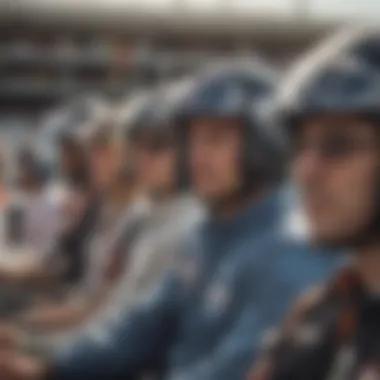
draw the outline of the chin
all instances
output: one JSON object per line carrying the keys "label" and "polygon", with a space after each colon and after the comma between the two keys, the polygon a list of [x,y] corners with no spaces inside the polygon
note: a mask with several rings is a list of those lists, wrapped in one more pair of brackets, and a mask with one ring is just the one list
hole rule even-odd
{"label": "chin", "polygon": [[341,233],[337,233],[317,231],[313,232],[312,230],[311,235],[311,239],[312,243],[323,248],[331,250],[340,250],[350,245],[352,240],[351,237]]}
{"label": "chin", "polygon": [[194,189],[196,193],[199,197],[203,199],[213,201],[211,200],[216,199],[220,196],[219,192],[209,188],[203,188],[199,186],[194,186]]}

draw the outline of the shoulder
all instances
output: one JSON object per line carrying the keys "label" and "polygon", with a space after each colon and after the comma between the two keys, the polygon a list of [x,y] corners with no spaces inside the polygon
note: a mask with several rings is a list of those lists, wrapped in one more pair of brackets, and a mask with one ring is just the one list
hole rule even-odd
{"label": "shoulder", "polygon": [[307,230],[307,225],[301,210],[294,209],[293,211],[284,213],[278,224],[261,239],[261,245],[268,253],[272,253],[278,259],[278,263],[287,263],[287,265],[298,264],[316,268],[320,267],[336,269],[345,261],[341,252],[333,251],[322,248],[312,242]]}

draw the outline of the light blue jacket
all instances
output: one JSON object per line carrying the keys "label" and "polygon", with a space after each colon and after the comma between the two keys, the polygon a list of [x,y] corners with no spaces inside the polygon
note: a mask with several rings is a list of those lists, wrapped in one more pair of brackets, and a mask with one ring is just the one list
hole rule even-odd
{"label": "light blue jacket", "polygon": [[230,220],[219,221],[210,219],[199,227],[193,234],[176,266],[151,296],[132,311],[128,310],[109,331],[108,340],[102,344],[93,341],[90,337],[82,338],[73,348],[56,359],[53,366],[53,377],[58,380],[79,380],[92,378],[108,380],[114,376],[135,377],[156,366],[166,365],[164,380],[235,380],[244,379],[257,353],[263,331],[280,321],[295,297],[309,286],[326,279],[341,262],[341,257],[313,249],[286,228],[286,217],[289,200],[286,191],[282,190],[270,195],[258,204],[252,205]]}

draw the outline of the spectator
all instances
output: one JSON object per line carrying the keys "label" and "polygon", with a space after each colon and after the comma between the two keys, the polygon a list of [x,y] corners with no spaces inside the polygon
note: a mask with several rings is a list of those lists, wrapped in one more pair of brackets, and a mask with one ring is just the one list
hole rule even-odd
{"label": "spectator", "polygon": [[[310,222],[313,244],[333,247],[336,255],[343,246],[352,250],[353,260],[331,280],[307,292],[298,300],[285,319],[282,327],[271,333],[271,339],[265,342],[262,353],[249,378],[253,380],[354,379],[377,379],[380,375],[378,358],[380,338],[379,333],[379,319],[380,314],[379,291],[380,258],[379,253],[380,212],[378,194],[379,163],[380,81],[380,30],[369,28],[341,33],[330,38],[317,50],[313,49],[290,72],[286,78],[280,96],[279,113],[288,130],[290,138],[294,141],[294,157],[292,173],[302,192],[304,206]],[[289,103],[288,91],[292,89],[293,101]],[[308,72],[304,71],[307,62]]]}
{"label": "spectator", "polygon": [[83,279],[77,283],[64,303],[42,307],[37,307],[19,318],[19,322],[38,331],[50,332],[65,331],[81,323],[104,303],[110,290],[112,284],[120,274],[114,272],[106,276],[103,269],[108,260],[112,260],[114,255],[118,255],[118,263],[122,269],[124,257],[120,256],[120,240],[126,229],[134,228],[144,213],[144,208],[142,204],[134,202],[137,194],[134,178],[127,176],[121,175],[124,162],[128,158],[123,155],[124,145],[116,139],[114,128],[110,126],[98,125],[86,145],[88,153],[90,176],[92,191],[96,193],[100,208],[98,219],[84,241],[83,254]]}
{"label": "spectator", "polygon": [[[185,235],[201,220],[203,213],[200,203],[191,195],[184,191],[183,184],[178,177],[178,154],[175,143],[171,121],[175,105],[184,94],[188,83],[182,82],[172,84],[169,88],[161,89],[148,96],[145,106],[135,112],[135,117],[127,122],[127,134],[136,167],[136,178],[140,188],[144,190],[150,206],[148,215],[142,229],[130,248],[129,258],[120,283],[111,296],[108,307],[100,313],[97,320],[90,324],[91,331],[101,336],[111,317],[120,315],[121,310],[125,311],[152,291],[165,271],[173,265],[173,261],[181,251],[181,243]],[[158,97],[164,92],[167,100]]]}
{"label": "spectator", "polygon": [[[131,193],[131,179],[139,179],[138,183],[145,182],[136,188],[147,190],[149,203],[145,197],[138,197],[129,209],[131,216],[140,215],[141,211],[148,212],[137,232],[135,223],[124,224],[128,218],[128,213],[120,213],[121,203],[106,202],[106,205],[111,206],[123,216],[122,223],[115,231],[122,232],[121,241],[112,233],[114,245],[103,250],[102,237],[112,223],[108,217],[104,221],[108,227],[104,232],[97,230],[92,243],[89,247],[91,256],[100,251],[103,263],[107,258],[103,281],[103,285],[97,293],[98,298],[92,298],[99,312],[88,321],[84,320],[79,330],[57,342],[58,347],[64,344],[83,330],[101,338],[104,329],[113,317],[118,315],[122,309],[131,308],[134,303],[149,292],[171,263],[180,250],[179,243],[183,236],[202,216],[200,205],[193,198],[180,192],[180,187],[176,180],[177,165],[176,150],[173,144],[173,135],[169,127],[153,115],[143,124],[133,122],[133,131],[127,131],[129,146],[124,146],[128,151],[130,147],[138,156],[132,161],[137,164],[137,171],[130,164],[124,165],[121,178],[129,181],[128,187],[110,186],[110,180],[115,179],[112,175],[114,165],[105,166],[105,162],[113,159],[105,156],[104,143],[110,138],[107,134],[98,135],[94,142],[96,147],[93,155],[94,163],[100,163],[96,174],[99,190],[107,188],[111,190],[114,198],[126,200]],[[70,322],[78,321],[78,315],[82,318],[94,311],[93,307],[85,307],[82,296],[82,302],[71,309]],[[68,321],[66,316],[70,309],[62,307],[53,313],[53,320],[55,325],[63,320]],[[104,310],[99,308],[99,295],[104,302],[109,294],[107,290],[111,290],[111,296],[104,306]],[[40,346],[52,345],[51,339],[38,339],[36,343]],[[92,275],[92,282],[99,282],[101,266],[97,265],[96,276]],[[108,286],[106,279],[111,279],[113,286],[120,275],[122,277],[115,288]],[[138,172],[142,169],[147,170],[147,167],[151,169],[146,172]],[[125,235],[125,227],[128,227],[128,236]],[[104,253],[110,253],[109,258],[105,257]],[[116,155],[120,146],[116,144]],[[143,165],[139,165],[139,160],[143,160]],[[129,233],[135,233],[134,239]],[[147,104],[151,109],[154,105]],[[149,165],[144,166],[149,159]]]}
{"label": "spectator", "polygon": [[80,279],[84,268],[84,245],[96,219],[97,201],[91,191],[87,173],[87,165],[83,152],[83,147],[77,136],[71,133],[63,135],[59,145],[61,152],[61,162],[64,175],[64,186],[49,186],[42,180],[46,174],[43,166],[29,149],[22,152],[19,159],[22,174],[20,181],[24,195],[16,204],[23,211],[25,226],[25,237],[29,237],[26,253],[21,258],[13,257],[2,263],[0,274],[5,284],[30,285],[38,286],[45,293],[49,293],[51,299],[60,298],[67,293],[67,289]]}
{"label": "spectator", "polygon": [[8,210],[6,210],[8,243],[21,245],[25,254],[22,254],[22,259],[5,261],[0,269],[0,276],[5,282],[14,283],[33,283],[53,278],[55,271],[47,271],[46,265],[60,230],[60,211],[58,203],[51,199],[47,191],[48,172],[47,168],[34,152],[30,149],[21,151],[18,160],[18,170],[19,174],[18,185],[18,190],[10,202]]}

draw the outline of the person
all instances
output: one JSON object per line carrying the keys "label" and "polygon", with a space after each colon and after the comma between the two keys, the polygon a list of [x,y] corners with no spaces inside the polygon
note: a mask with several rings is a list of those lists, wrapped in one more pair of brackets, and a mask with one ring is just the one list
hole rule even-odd
{"label": "person", "polygon": [[54,283],[56,274],[59,269],[59,265],[50,265],[51,255],[50,249],[54,246],[55,240],[59,232],[59,218],[60,212],[58,203],[51,199],[46,188],[48,174],[45,166],[36,153],[29,149],[18,152],[17,168],[18,172],[17,186],[10,195],[8,203],[4,211],[4,233],[1,240],[2,252],[0,263],[0,277],[2,281],[0,292],[0,311],[2,318],[7,318],[27,307],[37,299],[44,299],[48,292],[43,289],[43,285]]}
{"label": "person", "polygon": [[203,213],[202,207],[196,199],[183,188],[177,173],[177,155],[173,131],[170,121],[176,106],[186,91],[188,85],[187,81],[179,80],[143,94],[139,94],[128,101],[126,112],[128,116],[121,121],[131,153],[135,179],[141,192],[141,201],[145,201],[146,213],[142,226],[128,248],[128,259],[121,268],[122,272],[121,277],[104,308],[82,328],[87,334],[91,331],[92,338],[103,339],[107,332],[107,327],[120,313],[132,308],[140,300],[150,294],[164,273],[172,264],[180,250],[180,244],[184,236],[201,220]]}
{"label": "person", "polygon": [[[115,159],[120,169],[120,149],[113,150],[116,156],[108,157],[110,145],[109,129],[101,128],[92,141],[96,148],[92,155],[94,162],[91,166],[95,169],[97,189],[108,189],[108,198],[106,211],[122,215],[121,223],[114,232],[117,238],[122,231],[122,241],[112,239],[113,245],[100,255],[103,269],[97,265],[96,275],[103,277],[106,288],[97,286],[96,297],[83,299],[83,294],[75,297],[77,302],[43,309],[39,308],[36,313],[29,313],[29,328],[36,327],[36,321],[50,335],[30,334],[28,338],[23,333],[13,329],[6,331],[3,325],[1,341],[5,342],[6,336],[14,344],[21,340],[22,348],[47,351],[58,350],[69,345],[78,334],[90,334],[94,338],[101,339],[109,323],[122,311],[129,307],[147,294],[170,265],[179,250],[179,243],[182,237],[202,216],[201,207],[193,197],[183,193],[176,179],[176,155],[171,128],[166,124],[172,107],[173,98],[177,99],[184,87],[182,83],[172,83],[166,91],[167,99],[163,102],[155,92],[163,93],[161,89],[145,96],[144,108],[140,109],[139,97],[130,99],[128,106],[130,113],[128,120],[123,120],[126,137],[125,143],[121,147],[118,133],[114,132],[113,148],[123,148],[124,170],[120,173],[115,172]],[[112,185],[117,178],[115,174],[120,174],[128,181],[130,191],[132,179],[135,197],[129,199],[127,212],[120,212],[120,203],[114,202],[116,197],[125,201],[126,197],[132,193],[124,187],[116,189]],[[88,251],[91,257],[104,246],[98,229]],[[106,213],[106,231],[114,227]],[[124,228],[127,227],[129,242],[123,241]],[[64,330],[58,335],[51,335],[60,325]],[[128,219],[132,221],[140,222],[136,229],[136,223],[130,223]],[[142,211],[143,219],[137,218]],[[78,304],[78,298],[83,301]]]}
{"label": "person", "polygon": [[[16,265],[6,265],[2,272],[4,282],[38,286],[48,302],[58,302],[67,296],[71,288],[77,284],[83,276],[85,265],[84,247],[89,234],[92,230],[97,217],[98,209],[97,199],[91,188],[89,178],[87,158],[84,153],[83,144],[79,135],[71,131],[62,131],[57,137],[56,145],[59,151],[59,158],[61,171],[59,181],[55,178],[45,185],[44,195],[48,204],[52,203],[57,211],[52,222],[46,222],[48,232],[55,226],[55,234],[44,232],[44,225],[38,221],[39,217],[44,216],[43,212],[36,212],[34,222],[30,224],[36,229],[40,228],[44,235],[51,244],[45,244],[45,249],[38,254],[44,260],[16,260]],[[33,161],[27,151],[26,158],[21,159],[29,165]],[[36,234],[32,232],[31,236],[35,238]],[[41,239],[36,239],[39,245]]]}
{"label": "person", "polygon": [[[47,190],[47,184],[49,176],[48,169],[44,163],[31,148],[20,149],[17,162],[18,175],[17,188],[12,197],[5,212],[5,223],[6,231],[3,248],[6,254],[0,266],[0,276],[4,283],[35,285],[45,281],[49,281],[54,273],[46,271],[46,262],[49,258],[51,250],[59,233],[60,221],[60,213],[59,204],[50,197]],[[19,254],[15,259],[15,250]]]}
{"label": "person", "polygon": [[80,340],[73,348],[54,358],[42,360],[13,353],[4,353],[0,374],[17,376],[22,379],[77,379],[93,377],[102,378],[133,378],[164,365],[164,379],[243,379],[249,369],[251,359],[255,355],[261,333],[265,327],[278,320],[293,297],[306,286],[327,276],[336,267],[336,259],[326,254],[317,255],[302,242],[289,235],[282,229],[281,216],[285,214],[282,192],[277,188],[283,174],[281,169],[283,162],[281,140],[270,126],[263,111],[270,111],[265,105],[273,92],[276,75],[265,66],[255,62],[250,65],[231,64],[212,72],[199,73],[176,114],[181,171],[185,174],[184,183],[188,180],[207,208],[207,218],[186,239],[183,250],[172,270],[150,296],[118,319],[117,323],[110,327],[107,339],[97,343],[89,336]]}
{"label": "person", "polygon": [[[379,282],[379,218],[378,199],[380,74],[380,31],[362,29],[339,34],[308,55],[289,75],[280,94],[282,99],[280,113],[294,142],[293,174],[300,186],[311,229],[311,236],[316,244],[338,248],[347,247],[352,253],[352,260],[327,283],[308,292],[299,299],[286,319],[282,328],[266,342],[261,359],[252,370],[251,379],[316,379],[374,379],[379,377]],[[308,73],[302,70],[308,65]]]}
{"label": "person", "polygon": [[[25,216],[25,220],[19,220],[18,230],[22,230],[25,224],[25,254],[20,258],[13,255],[7,260],[3,260],[0,270],[0,276],[5,284],[9,283],[19,285],[36,287],[40,290],[47,290],[54,298],[59,297],[67,293],[67,289],[74,285],[82,276],[84,269],[84,260],[83,247],[93,223],[96,219],[97,207],[97,202],[90,188],[88,166],[80,136],[75,132],[63,130],[57,136],[56,145],[59,151],[60,171],[60,178],[47,181],[48,164],[29,146],[21,151],[18,162],[20,169],[20,184],[24,190],[24,196],[16,200],[17,211]],[[25,202],[27,207],[22,207]]]}
{"label": "person", "polygon": [[[124,151],[125,145],[119,140],[111,120],[99,120],[82,148],[87,148],[91,186],[93,190],[97,195],[101,210],[93,229],[89,234],[84,249],[84,260],[86,264],[82,279],[63,303],[41,306],[37,306],[17,317],[17,321],[32,330],[46,333],[65,332],[82,323],[93,313],[105,303],[113,284],[119,275],[117,272],[105,274],[104,265],[113,258],[115,250],[120,250],[121,240],[125,230],[132,228],[145,216],[145,209],[142,205],[134,203],[138,193],[133,176],[132,177],[124,170],[127,157]],[[122,261],[118,260],[118,265],[122,268]]]}

